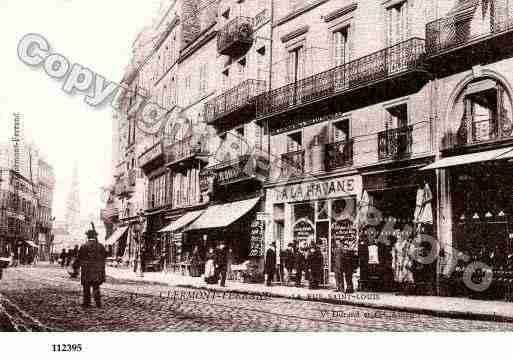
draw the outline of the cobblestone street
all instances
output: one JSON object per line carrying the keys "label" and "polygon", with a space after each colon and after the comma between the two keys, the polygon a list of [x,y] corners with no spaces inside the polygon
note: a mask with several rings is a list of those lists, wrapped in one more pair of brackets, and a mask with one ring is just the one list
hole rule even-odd
{"label": "cobblestone street", "polygon": [[70,279],[66,271],[58,266],[40,265],[36,267],[26,267],[8,268],[0,285],[0,326],[2,330],[43,331],[468,331],[513,330],[513,324],[450,319],[410,313],[378,310],[365,308],[295,300],[252,296],[241,297],[236,295],[210,292],[149,283],[143,285],[132,281],[109,278],[103,286],[103,308],[82,309],[81,304],[81,287],[79,281]]}

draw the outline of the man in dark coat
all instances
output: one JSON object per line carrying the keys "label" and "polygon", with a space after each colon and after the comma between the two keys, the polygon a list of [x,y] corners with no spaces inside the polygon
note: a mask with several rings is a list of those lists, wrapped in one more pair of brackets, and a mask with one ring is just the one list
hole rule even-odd
{"label": "man in dark coat", "polygon": [[[353,293],[354,291],[352,282],[353,268],[353,253],[348,246],[344,244],[341,240],[336,240],[336,248],[335,250],[333,267],[334,269],[337,288],[337,291],[348,293]],[[346,284],[344,291],[344,279]]]}
{"label": "man in dark coat", "polygon": [[88,240],[79,250],[78,257],[78,261],[81,268],[81,283],[83,287],[83,307],[89,307],[91,303],[91,287],[92,289],[96,306],[101,307],[100,285],[105,282],[105,262],[107,255],[107,253],[103,245],[97,242],[97,232],[93,229],[86,232]]}
{"label": "man in dark coat", "polygon": [[308,266],[309,271],[310,269],[310,273],[309,288],[312,289],[318,289],[322,278],[323,264],[323,259],[322,254],[317,246],[313,245],[310,250],[307,260]]}
{"label": "man in dark coat", "polygon": [[225,244],[222,242],[216,250],[215,255],[215,262],[216,278],[220,278],[220,285],[224,288],[226,280],[228,265],[228,250]]}
{"label": "man in dark coat", "polygon": [[305,264],[305,257],[301,250],[300,250],[297,245],[294,249],[294,268],[296,271],[296,286],[299,287],[301,286],[302,276]]}
{"label": "man in dark coat", "polygon": [[274,277],[276,266],[276,246],[275,242],[272,242],[269,248],[267,249],[265,259],[264,273],[267,275],[266,285],[271,286]]}

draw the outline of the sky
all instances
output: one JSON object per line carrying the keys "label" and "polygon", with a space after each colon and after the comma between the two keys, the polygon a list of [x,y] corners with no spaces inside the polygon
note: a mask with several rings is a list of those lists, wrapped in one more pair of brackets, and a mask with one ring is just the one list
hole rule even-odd
{"label": "sky", "polygon": [[17,46],[22,37],[29,33],[36,33],[44,36],[50,44],[52,51],[63,55],[72,63],[78,63],[105,77],[109,81],[119,82],[130,59],[132,41],[143,27],[151,24],[160,4],[159,0],[18,0],[0,0],[0,82],[0,141],[5,141],[12,137],[10,131],[13,112],[20,112],[27,137],[33,140],[54,168],[56,179],[53,210],[57,220],[64,219],[66,197],[70,187],[74,162],[78,164],[80,188],[81,212],[86,215],[99,212],[103,205],[101,201],[101,187],[111,183],[112,109],[108,105],[96,109],[84,103],[84,94],[67,95],[61,88],[64,82],[49,77],[42,67],[29,67],[18,59]]}

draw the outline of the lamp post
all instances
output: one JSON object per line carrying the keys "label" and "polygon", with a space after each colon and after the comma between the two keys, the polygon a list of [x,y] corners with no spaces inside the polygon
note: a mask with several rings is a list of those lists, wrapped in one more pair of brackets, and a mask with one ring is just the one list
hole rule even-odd
{"label": "lamp post", "polygon": [[138,257],[137,276],[139,277],[143,277],[144,275],[142,265],[142,260],[143,256],[142,249],[143,249],[142,242],[142,227],[145,220],[143,211],[141,209],[138,213],[136,222],[135,222],[133,230],[138,242]]}

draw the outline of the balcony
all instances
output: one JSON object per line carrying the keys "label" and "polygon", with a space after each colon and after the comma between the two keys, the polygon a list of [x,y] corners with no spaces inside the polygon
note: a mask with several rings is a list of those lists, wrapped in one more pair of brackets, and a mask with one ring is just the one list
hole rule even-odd
{"label": "balcony", "polygon": [[431,22],[426,25],[426,52],[428,56],[433,56],[450,51],[454,51],[470,45],[481,43],[503,34],[513,31],[513,12],[508,0],[495,0],[491,6],[483,12],[489,12],[487,17],[479,8],[484,5],[476,6],[476,2],[469,2],[454,10],[446,16]]}
{"label": "balcony", "polygon": [[218,32],[217,43],[217,48],[220,55],[237,55],[247,50],[253,42],[253,22],[252,18],[239,16],[229,22]]}
{"label": "balcony", "polygon": [[138,158],[138,163],[139,167],[144,167],[151,163],[160,157],[163,153],[162,146],[161,142],[158,142],[153,145],[144,151]]}
{"label": "balcony", "polygon": [[200,137],[192,135],[190,136],[166,146],[164,150],[165,156],[166,165],[169,166],[178,164],[195,158],[202,159],[207,159],[208,155],[208,143],[205,137]]}
{"label": "balcony", "polygon": [[353,164],[353,140],[347,141],[340,141],[332,143],[326,145],[326,167],[327,171],[354,165]]}
{"label": "balcony", "polygon": [[462,121],[462,125],[457,133],[454,135],[455,139],[452,143],[453,147],[460,147],[476,145],[483,145],[494,144],[505,141],[513,141],[513,125],[510,119],[506,117],[494,117],[479,121],[473,121],[469,118],[464,118]]}
{"label": "balcony", "polygon": [[413,136],[413,125],[403,127],[385,130],[378,133],[378,160],[391,160],[404,158],[410,156],[412,152]]}
{"label": "balcony", "polygon": [[297,176],[301,176],[304,174],[305,164],[305,149],[301,150],[285,153],[281,155],[280,177],[285,178],[293,177]]}
{"label": "balcony", "polygon": [[214,181],[216,185],[227,185],[229,184],[252,179],[259,181],[263,181],[267,179],[269,172],[269,161],[264,155],[256,154],[249,154],[245,155],[242,155],[233,160],[225,161],[211,167],[209,167],[202,177],[214,176]]}
{"label": "balcony", "polygon": [[103,221],[108,222],[112,222],[116,220],[119,216],[119,208],[115,207],[108,206],[107,208],[103,209],[100,210],[100,217]]}
{"label": "balcony", "polygon": [[205,104],[205,116],[208,123],[212,123],[224,117],[228,117],[230,115],[239,115],[243,112],[249,112],[254,111],[255,97],[265,91],[267,82],[253,79],[248,79],[231,89],[218,96]]}
{"label": "balcony", "polygon": [[129,197],[135,190],[135,176],[134,178],[132,174],[132,177],[122,177],[117,180],[114,186],[116,196],[121,197]]}
{"label": "balcony", "polygon": [[[353,94],[356,100],[374,97],[378,91],[374,90],[365,96],[356,93],[356,90],[363,89],[371,85],[384,84],[395,84],[394,89],[405,87],[417,83],[413,79],[417,79],[419,73],[426,74],[423,68],[424,40],[419,38],[413,38],[369,55],[330,69],[265,93],[257,97],[256,104],[256,111],[258,120],[288,111],[302,108],[313,103],[328,99],[333,99],[340,95]],[[393,80],[404,80],[402,85],[398,87],[397,82],[386,81]],[[389,93],[389,91],[382,89],[381,93]],[[348,104],[352,101],[344,101]]]}

